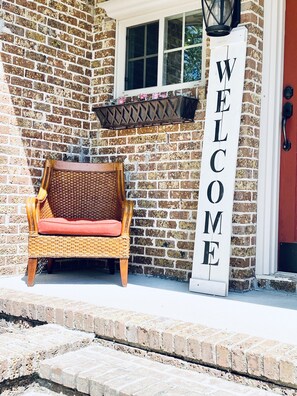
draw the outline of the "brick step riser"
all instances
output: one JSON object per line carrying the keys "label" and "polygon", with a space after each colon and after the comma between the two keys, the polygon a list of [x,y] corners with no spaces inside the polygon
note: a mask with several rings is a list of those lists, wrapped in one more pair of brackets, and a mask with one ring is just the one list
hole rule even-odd
{"label": "brick step riser", "polygon": [[249,384],[245,386],[240,382],[227,380],[196,371],[178,367],[137,355],[129,354],[110,348],[102,347],[96,343],[83,349],[41,362],[39,374],[42,378],[52,381],[70,389],[77,390],[91,396],[106,395],[131,396],[129,395],[150,396],[163,394],[179,396],[189,394],[193,396],[211,395],[216,396],[226,395],[233,396],[244,394],[252,396],[270,396],[277,395],[269,390],[265,386],[260,389]]}
{"label": "brick step riser", "polygon": [[98,337],[180,358],[184,360],[213,367],[270,382],[290,387],[297,388],[297,347],[274,341],[242,334],[233,333],[209,328],[196,324],[120,310],[92,305],[87,303],[51,298],[6,290],[0,290],[0,312],[7,314],[48,323],[55,323],[65,327],[94,333]]}

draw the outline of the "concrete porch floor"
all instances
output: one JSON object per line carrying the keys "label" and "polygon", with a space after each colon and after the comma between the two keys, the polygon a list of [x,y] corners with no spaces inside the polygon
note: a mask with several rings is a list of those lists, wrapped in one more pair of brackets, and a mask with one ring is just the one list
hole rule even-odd
{"label": "concrete porch floor", "polygon": [[31,293],[38,295],[55,297],[94,304],[99,306],[103,306],[149,314],[195,323],[214,328],[257,336],[282,342],[297,345],[297,295],[274,291],[253,291],[245,293],[230,293],[227,298],[210,296],[188,292],[188,284],[175,281],[160,279],[138,275],[129,275],[127,288],[121,288],[119,274],[109,275],[97,269],[91,269],[84,271],[75,271],[59,272],[49,275],[44,273],[36,275],[35,287],[27,288],[25,276],[7,277],[0,277],[0,288],[2,288]]}

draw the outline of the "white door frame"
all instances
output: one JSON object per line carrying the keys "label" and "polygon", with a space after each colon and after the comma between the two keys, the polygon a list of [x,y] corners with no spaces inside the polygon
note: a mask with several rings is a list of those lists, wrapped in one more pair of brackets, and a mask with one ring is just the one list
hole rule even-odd
{"label": "white door frame", "polygon": [[279,187],[280,164],[281,124],[282,97],[283,85],[284,47],[285,23],[285,8],[286,0],[264,0],[264,31],[262,85],[261,119],[260,128],[259,167],[258,192],[258,204],[256,258],[256,275],[269,275],[273,274],[277,271],[278,229]]}

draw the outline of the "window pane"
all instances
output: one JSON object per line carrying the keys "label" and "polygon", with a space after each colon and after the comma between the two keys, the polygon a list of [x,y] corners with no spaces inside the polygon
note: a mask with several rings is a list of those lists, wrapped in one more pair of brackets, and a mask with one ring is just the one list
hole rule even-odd
{"label": "window pane", "polygon": [[182,45],[183,17],[181,16],[175,16],[170,18],[166,18],[165,25],[165,49],[167,50],[171,49],[180,48]]}
{"label": "window pane", "polygon": [[158,42],[159,38],[159,21],[155,21],[150,23],[127,28],[127,38],[126,61],[125,84],[125,90],[137,89],[141,88],[154,86],[157,85],[158,55],[158,50],[159,46]]}
{"label": "window pane", "polygon": [[185,50],[184,55],[184,75],[183,82],[187,82],[200,80],[201,78],[201,68],[202,48],[200,47],[196,47]]}
{"label": "window pane", "polygon": [[155,23],[148,24],[147,27],[147,50],[146,54],[149,55],[157,54],[158,52],[158,48],[159,28],[159,23],[157,22],[153,22]]}
{"label": "window pane", "polygon": [[143,26],[139,26],[128,28],[127,31],[127,49],[128,59],[144,56],[144,41],[145,29],[145,25],[141,25]]}
{"label": "window pane", "polygon": [[146,69],[146,78],[145,87],[149,87],[156,86],[157,84],[157,74],[158,62],[158,58],[156,55],[155,57],[147,58]]}
{"label": "window pane", "polygon": [[142,88],[144,85],[143,77],[144,73],[144,59],[140,60],[132,61],[128,62],[128,69],[125,87],[126,90],[133,89]]}
{"label": "window pane", "polygon": [[182,82],[181,81],[181,64],[182,52],[180,51],[173,51],[175,52],[166,53],[164,57],[164,73],[163,84],[166,85],[174,84]]}
{"label": "window pane", "polygon": [[202,25],[203,27],[202,19],[202,15],[197,12],[193,14],[187,14],[185,20],[185,46],[187,46],[197,44],[201,44],[202,42]]}

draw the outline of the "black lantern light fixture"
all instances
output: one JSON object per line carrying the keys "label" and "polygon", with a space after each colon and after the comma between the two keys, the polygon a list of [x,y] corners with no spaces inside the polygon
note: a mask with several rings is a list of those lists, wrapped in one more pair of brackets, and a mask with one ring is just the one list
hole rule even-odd
{"label": "black lantern light fixture", "polygon": [[228,35],[234,27],[236,27],[240,22],[240,10],[241,6],[240,1],[242,0],[201,0],[202,4],[202,8],[204,21],[206,26],[206,32],[208,36],[214,36],[216,37]]}

